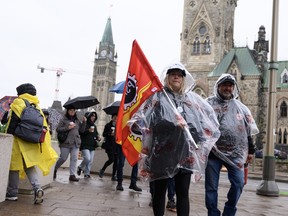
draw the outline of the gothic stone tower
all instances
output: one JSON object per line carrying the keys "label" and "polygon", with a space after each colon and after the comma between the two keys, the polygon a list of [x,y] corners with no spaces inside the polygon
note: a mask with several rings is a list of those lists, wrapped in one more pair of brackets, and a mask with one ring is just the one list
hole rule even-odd
{"label": "gothic stone tower", "polygon": [[110,16],[107,21],[106,25],[102,39],[99,44],[99,53],[96,48],[94,63],[93,75],[92,82],[91,95],[95,96],[101,104],[97,106],[97,110],[98,118],[96,123],[97,127],[99,133],[102,134],[105,125],[111,118],[111,116],[108,116],[102,109],[106,106],[114,101],[114,93],[109,92],[109,90],[114,84],[115,86],[116,76],[117,54],[115,54],[115,45],[113,41],[112,27],[111,22]]}
{"label": "gothic stone tower", "polygon": [[222,59],[225,54],[233,47],[234,14],[235,8],[237,5],[237,0],[184,0],[184,8],[182,29],[181,38],[181,61],[196,80],[195,92],[207,98],[209,92],[209,88],[207,80],[207,76]]}

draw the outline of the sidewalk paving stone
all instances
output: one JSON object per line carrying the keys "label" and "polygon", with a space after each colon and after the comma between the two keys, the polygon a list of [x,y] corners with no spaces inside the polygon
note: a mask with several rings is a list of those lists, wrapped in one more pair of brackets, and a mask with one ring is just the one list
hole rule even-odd
{"label": "sidewalk paving stone", "polygon": [[[101,179],[96,175],[92,174],[92,179],[86,179],[82,178],[79,182],[68,182],[69,175],[67,168],[66,170],[58,170],[58,178],[53,182],[49,188],[45,189],[44,203],[40,205],[33,205],[33,195],[19,194],[18,202],[6,201],[0,203],[0,216],[5,215],[18,216],[26,215],[33,216],[54,216],[58,215],[81,216],[146,216],[154,215],[152,209],[149,204],[151,198],[148,185],[138,181],[138,185],[144,190],[140,193],[129,189],[130,179],[124,179],[124,191],[115,191],[117,183],[112,181],[110,175]],[[256,185],[260,182],[258,173],[258,181],[254,172],[254,179],[248,179],[248,184],[245,186],[241,197],[238,206],[237,216],[270,216],[274,215],[281,216],[287,215],[288,207],[288,196],[270,197],[256,195]],[[204,186],[204,179],[197,184],[191,183],[190,192],[190,216],[203,216],[207,215],[207,211],[205,207]],[[227,180],[227,173],[222,173],[219,188],[219,207],[222,211],[225,202],[229,184]],[[281,191],[288,192],[288,181],[281,183]],[[166,210],[165,216],[176,216],[176,213]]]}

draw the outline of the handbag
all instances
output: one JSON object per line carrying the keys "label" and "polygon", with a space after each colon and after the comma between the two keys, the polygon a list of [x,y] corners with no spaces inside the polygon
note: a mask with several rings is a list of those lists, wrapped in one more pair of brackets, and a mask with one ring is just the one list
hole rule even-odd
{"label": "handbag", "polygon": [[64,143],[66,140],[68,136],[69,131],[65,132],[58,132],[57,135],[57,139],[60,144]]}

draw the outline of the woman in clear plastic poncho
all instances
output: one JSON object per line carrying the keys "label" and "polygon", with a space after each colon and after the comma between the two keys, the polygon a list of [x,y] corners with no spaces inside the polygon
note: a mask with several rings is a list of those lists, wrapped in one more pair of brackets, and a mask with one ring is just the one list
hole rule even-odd
{"label": "woman in clear plastic poncho", "polygon": [[[156,93],[147,100],[133,116],[129,123],[132,133],[141,134],[142,144],[141,158],[139,163],[140,173],[142,177],[155,182],[155,193],[153,197],[153,210],[155,215],[162,215],[165,203],[165,196],[168,179],[175,176],[175,182],[177,201],[177,211],[179,215],[189,215],[189,200],[188,193],[192,172],[194,181],[199,180],[204,172],[208,155],[212,147],[217,140],[220,134],[218,127],[218,121],[211,106],[197,94],[191,91],[195,83],[192,77],[182,64],[178,63],[169,66],[163,71],[161,80],[167,95],[163,91]],[[198,151],[193,143],[194,141],[198,146]],[[187,194],[182,193],[186,190]]]}

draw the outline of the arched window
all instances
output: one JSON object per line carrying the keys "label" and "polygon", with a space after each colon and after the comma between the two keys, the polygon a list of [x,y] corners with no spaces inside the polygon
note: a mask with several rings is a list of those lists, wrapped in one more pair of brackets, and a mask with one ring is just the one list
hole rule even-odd
{"label": "arched window", "polygon": [[283,83],[288,83],[288,77],[286,73],[283,75],[282,82]]}
{"label": "arched window", "polygon": [[192,54],[200,54],[200,42],[199,37],[196,37],[193,43],[193,49]]}
{"label": "arched window", "polygon": [[281,144],[282,142],[282,131],[280,127],[278,134],[278,143]]}
{"label": "arched window", "polygon": [[280,106],[280,117],[287,117],[287,105],[285,101],[283,101]]}
{"label": "arched window", "polygon": [[284,131],[283,142],[285,144],[287,144],[287,132],[286,127]]}
{"label": "arched window", "polygon": [[210,52],[211,54],[211,45],[209,36],[207,36],[205,40],[203,45],[204,45],[203,53],[209,54]]}

